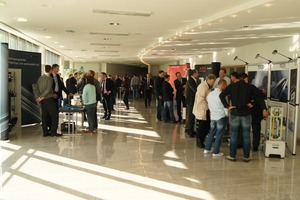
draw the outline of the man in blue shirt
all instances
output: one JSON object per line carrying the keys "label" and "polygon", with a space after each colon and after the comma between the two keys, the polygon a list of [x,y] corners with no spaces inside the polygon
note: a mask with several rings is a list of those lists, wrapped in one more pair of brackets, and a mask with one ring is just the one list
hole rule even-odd
{"label": "man in blue shirt", "polygon": [[228,116],[228,112],[227,108],[224,108],[224,106],[221,101],[219,97],[220,93],[227,87],[227,81],[224,79],[220,79],[214,91],[210,92],[207,97],[208,106],[210,111],[210,116],[211,120],[210,125],[210,131],[209,131],[207,139],[205,143],[205,148],[204,153],[210,153],[214,137],[215,137],[215,140],[213,153],[213,157],[217,157],[225,155],[222,153],[220,153],[220,147],[222,140],[223,135],[225,131],[226,123],[226,116]]}

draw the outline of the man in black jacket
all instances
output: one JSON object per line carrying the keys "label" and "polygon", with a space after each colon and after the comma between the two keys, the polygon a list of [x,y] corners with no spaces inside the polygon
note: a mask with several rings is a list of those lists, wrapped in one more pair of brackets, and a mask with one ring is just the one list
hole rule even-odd
{"label": "man in black jacket", "polygon": [[197,90],[197,87],[199,83],[198,79],[199,77],[199,73],[198,71],[194,69],[195,70],[190,70],[190,76],[186,86],[186,97],[187,115],[186,126],[186,130],[190,137],[194,137],[196,133],[195,133],[194,129],[195,123],[195,117],[193,113],[192,114],[195,99],[195,95]]}
{"label": "man in black jacket", "polygon": [[101,118],[104,118],[106,120],[110,120],[111,114],[111,101],[114,84],[112,80],[108,78],[106,73],[105,72],[101,72],[102,87],[102,91],[101,91],[103,99],[104,116]]}
{"label": "man in black jacket", "polygon": [[168,121],[167,115],[167,111],[168,112],[171,122],[175,122],[175,119],[173,111],[173,106],[174,90],[169,82],[170,78],[170,76],[168,75],[164,75],[163,90],[162,97],[163,95],[163,121],[166,122]]}
{"label": "man in black jacket", "polygon": [[155,80],[154,85],[154,90],[157,102],[157,120],[162,121],[162,112],[163,108],[162,110],[163,105],[162,92],[162,87],[164,80],[164,71],[162,70],[160,70],[158,76]]}
{"label": "man in black jacket", "polygon": [[184,94],[186,86],[187,80],[186,78],[182,78],[180,72],[176,72],[176,77],[178,78],[174,80],[174,83],[176,91],[176,96],[177,112],[179,119],[178,121],[180,122],[182,119],[181,106],[181,102],[183,107],[186,107],[186,102]]}
{"label": "man in black jacket", "polygon": [[142,85],[142,89],[144,97],[145,108],[147,108],[148,105],[150,107],[152,93],[153,87],[154,86],[153,79],[151,79],[151,75],[152,74],[148,73],[147,72],[146,79],[143,80]]}
{"label": "man in black jacket", "polygon": [[61,102],[63,98],[62,95],[62,91],[64,91],[67,95],[68,96],[72,96],[73,94],[68,91],[61,79],[61,78],[58,73],[59,71],[60,66],[57,64],[53,64],[52,67],[52,72],[50,76],[52,77],[54,81],[53,82],[53,96],[55,100],[57,106],[57,110],[60,106],[61,108]]}
{"label": "man in black jacket", "polygon": [[[240,75],[240,79],[238,82],[231,84],[220,94],[220,98],[225,108],[231,107],[230,126],[230,154],[225,158],[231,161],[236,161],[237,143],[238,131],[241,125],[242,131],[243,143],[244,161],[247,162],[251,161],[250,154],[250,139],[251,117],[251,102],[254,98],[263,110],[262,114],[265,118],[269,115],[265,103],[263,93],[257,88],[253,85],[249,84],[244,80],[247,76],[247,74],[242,74],[245,76],[242,80],[241,77],[243,75]],[[230,95],[232,105],[230,106],[227,101],[225,97]]]}

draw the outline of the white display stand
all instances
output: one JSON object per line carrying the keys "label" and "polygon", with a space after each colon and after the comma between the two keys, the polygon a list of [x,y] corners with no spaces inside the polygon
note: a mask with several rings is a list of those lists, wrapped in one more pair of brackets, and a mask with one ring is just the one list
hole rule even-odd
{"label": "white display stand", "polygon": [[268,157],[271,155],[280,155],[281,159],[285,157],[285,141],[282,141],[282,130],[283,112],[283,108],[281,107],[272,107],[271,106],[270,111],[269,131],[267,139],[269,139],[265,141],[264,150],[265,156]]}
{"label": "white display stand", "polygon": [[280,155],[281,158],[284,158],[285,156],[285,142],[283,141],[276,141],[266,140],[264,149],[265,153],[264,151],[266,157],[269,157],[271,155]]}

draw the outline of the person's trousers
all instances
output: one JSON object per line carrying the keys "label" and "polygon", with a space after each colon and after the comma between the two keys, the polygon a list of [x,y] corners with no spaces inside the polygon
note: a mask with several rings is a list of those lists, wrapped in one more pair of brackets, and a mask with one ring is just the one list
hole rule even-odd
{"label": "person's trousers", "polygon": [[88,129],[91,133],[95,128],[96,124],[95,126],[95,120],[96,122],[95,118],[96,106],[98,104],[94,103],[96,104],[85,105],[85,109],[87,114],[88,128]]}
{"label": "person's trousers", "polygon": [[128,97],[129,99],[129,92],[124,92],[124,94],[123,101],[127,109],[129,109],[129,102]]}
{"label": "person's trousers", "polygon": [[233,158],[237,157],[236,156],[237,148],[237,144],[239,128],[241,127],[242,131],[243,145],[244,158],[249,158],[250,156],[250,137],[251,119],[251,115],[243,116],[230,115],[230,156]]}
{"label": "person's trousers", "polygon": [[206,120],[198,120],[197,118],[197,139],[201,141],[200,142],[204,143],[206,137],[210,129],[210,113],[208,109],[206,112]]}
{"label": "person's trousers", "polygon": [[185,98],[183,95],[184,94],[179,93],[178,92],[176,96],[177,110],[177,114],[179,118],[179,122],[182,118],[182,111],[181,113],[182,106],[185,107],[186,107]]}
{"label": "person's trousers", "polygon": [[157,101],[156,100],[157,106],[156,104],[157,108],[157,118],[158,120],[162,120],[163,105],[163,103],[162,99],[158,98],[156,99]]}
{"label": "person's trousers", "polygon": [[195,117],[193,113],[192,114],[193,109],[193,105],[187,105],[187,110],[186,108],[187,114],[187,128],[186,128],[188,133],[190,133],[190,134],[194,132],[195,122]]}
{"label": "person's trousers", "polygon": [[111,96],[109,95],[104,94],[103,96],[103,100],[104,116],[105,116],[109,118],[110,118],[111,114]]}
{"label": "person's trousers", "polygon": [[252,143],[253,149],[258,149],[260,143],[261,131],[261,122],[262,118],[257,116],[252,118],[252,127],[253,139]]}
{"label": "person's trousers", "polygon": [[49,98],[41,101],[42,115],[42,124],[43,134],[46,135],[47,135],[49,130],[52,132],[50,134],[54,136],[55,135],[57,134],[58,122],[58,113],[57,104],[56,104],[54,99],[53,98]]}
{"label": "person's trousers", "polygon": [[151,98],[151,90],[145,90],[144,99],[145,107],[150,106]]}
{"label": "person's trousers", "polygon": [[227,121],[226,117],[224,117],[218,120],[211,120],[210,125],[210,130],[208,134],[207,139],[205,142],[205,149],[207,150],[211,150],[212,144],[215,136],[214,148],[213,153],[215,154],[219,154],[220,152],[220,148],[222,141],[223,136],[225,132],[226,123]]}

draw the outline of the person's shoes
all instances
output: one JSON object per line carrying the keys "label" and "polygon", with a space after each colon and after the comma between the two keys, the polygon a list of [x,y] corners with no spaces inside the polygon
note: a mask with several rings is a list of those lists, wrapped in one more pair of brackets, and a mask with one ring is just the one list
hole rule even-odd
{"label": "person's shoes", "polygon": [[62,134],[57,134],[57,133],[53,135],[50,136],[55,137],[60,137],[64,135]]}
{"label": "person's shoes", "polygon": [[106,117],[105,120],[110,120],[110,117]]}
{"label": "person's shoes", "polygon": [[100,118],[104,119],[108,116],[104,115],[104,116]]}
{"label": "person's shoes", "polygon": [[111,111],[115,111],[114,107],[112,110],[111,108]]}
{"label": "person's shoes", "polygon": [[236,158],[234,158],[229,155],[225,157],[227,158],[226,159],[233,162],[236,161]]}
{"label": "person's shoes", "polygon": [[224,155],[224,153],[220,153],[216,154],[213,154],[213,157],[220,157]]}
{"label": "person's shoes", "polygon": [[158,121],[162,121],[162,119],[161,118],[157,118]]}
{"label": "person's shoes", "polygon": [[204,143],[200,141],[201,142],[197,142],[197,147],[201,148],[205,148],[205,147]]}
{"label": "person's shoes", "polygon": [[203,153],[206,154],[211,153],[211,150],[208,150],[204,149]]}
{"label": "person's shoes", "polygon": [[258,148],[257,147],[253,147],[252,151],[255,152],[259,151],[258,150]]}
{"label": "person's shoes", "polygon": [[188,132],[188,135],[192,138],[194,138],[196,134],[194,131],[190,131],[192,132]]}
{"label": "person's shoes", "polygon": [[52,135],[48,133],[47,134],[43,134],[43,137],[46,137]]}
{"label": "person's shoes", "polygon": [[129,110],[129,107],[125,109],[125,110]]}
{"label": "person's shoes", "polygon": [[243,158],[243,161],[246,162],[250,162],[251,160],[251,158]]}

